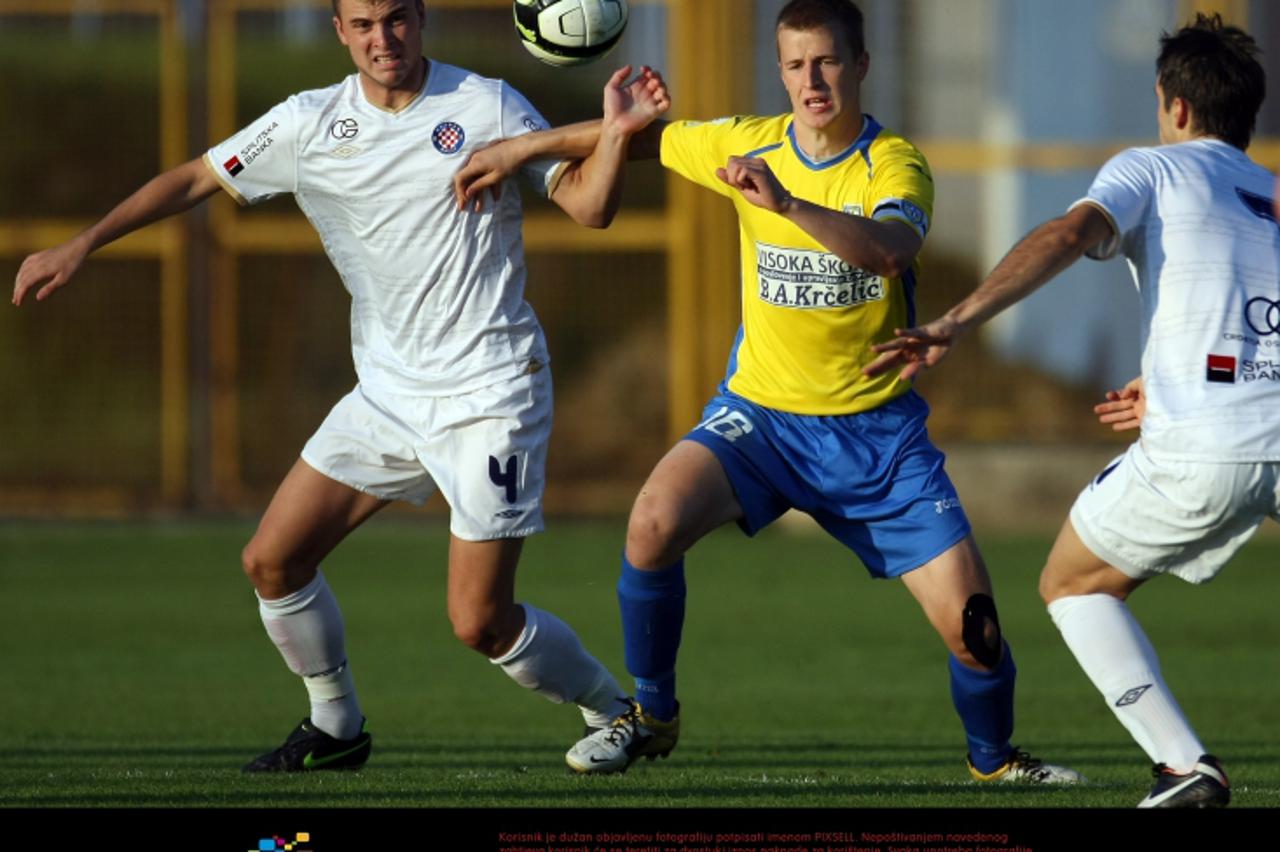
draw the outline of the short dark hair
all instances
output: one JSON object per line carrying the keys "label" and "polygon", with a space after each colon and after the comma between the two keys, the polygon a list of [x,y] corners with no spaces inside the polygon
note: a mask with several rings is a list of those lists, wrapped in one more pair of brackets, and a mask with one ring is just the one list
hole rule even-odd
{"label": "short dark hair", "polygon": [[1164,94],[1164,107],[1168,109],[1174,98],[1180,97],[1191,107],[1198,129],[1205,134],[1216,137],[1242,150],[1247,148],[1256,124],[1256,116],[1265,97],[1265,74],[1257,57],[1260,51],[1254,39],[1241,29],[1224,23],[1219,13],[1209,16],[1199,13],[1194,22],[1171,34],[1162,33],[1156,66],[1158,82]]}
{"label": "short dark hair", "polygon": [[862,56],[865,50],[863,14],[853,0],[790,0],[778,14],[775,30],[785,28],[800,31],[808,31],[823,27],[837,28],[842,30],[855,58]]}

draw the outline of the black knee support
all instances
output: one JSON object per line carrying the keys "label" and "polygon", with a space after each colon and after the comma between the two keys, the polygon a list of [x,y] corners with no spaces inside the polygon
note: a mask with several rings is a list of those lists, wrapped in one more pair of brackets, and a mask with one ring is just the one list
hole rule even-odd
{"label": "black knee support", "polygon": [[[985,594],[974,594],[968,599],[962,612],[962,638],[965,646],[980,665],[993,670],[1001,660],[1003,644],[996,610],[993,599]],[[994,627],[994,636],[988,636],[987,626],[988,622]]]}

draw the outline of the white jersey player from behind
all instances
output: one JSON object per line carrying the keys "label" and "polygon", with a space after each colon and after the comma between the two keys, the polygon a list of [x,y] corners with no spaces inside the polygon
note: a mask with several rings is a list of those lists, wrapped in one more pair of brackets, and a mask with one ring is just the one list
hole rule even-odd
{"label": "white jersey player from behind", "polygon": [[[552,408],[547,348],[535,316],[525,301],[519,194],[507,191],[475,216],[455,210],[452,177],[470,152],[496,140],[545,128],[543,118],[509,85],[422,57],[422,0],[334,0],[334,27],[358,71],[334,87],[297,94],[203,156],[156,177],[91,228],[61,246],[30,256],[17,273],[13,302],[19,306],[30,291],[41,301],[68,281],[91,251],[150,222],[185,210],[224,189],[243,204],[290,192],[313,225],[351,296],[352,351],[359,384],[333,408],[280,486],[242,557],[268,634],[308,691],[312,711],[279,748],[248,763],[245,771],[291,771],[356,767],[367,761],[371,747],[345,650],[343,620],[318,564],[345,536],[393,499],[419,504],[437,489],[451,506],[447,609],[457,638],[499,665],[514,680],[556,702],[576,702],[588,726],[601,726],[624,709],[616,680],[584,649],[571,629],[550,613],[514,601],[515,572],[523,538],[542,529],[541,499]],[[616,212],[628,139],[668,107],[662,78],[647,70],[629,85],[622,68],[605,88],[605,132],[590,157],[577,163],[532,162],[525,177],[581,223],[603,228]]]}
{"label": "white jersey player from behind", "polygon": [[1161,147],[1126,150],[1104,166],[1086,195],[1063,216],[1042,225],[1017,245],[976,290],[943,317],[875,348],[883,354],[869,369],[879,372],[898,365],[906,378],[939,361],[959,336],[1032,292],[1082,255],[1104,259],[1121,253],[1128,260],[1142,300],[1142,380],[1111,394],[1099,413],[1118,426],[1141,424],[1141,439],[1097,476],[1079,496],[1048,558],[1039,585],[1051,616],[1081,666],[1124,726],[1155,763],[1156,784],[1139,807],[1206,807],[1227,805],[1231,792],[1222,764],[1203,747],[1165,683],[1154,649],[1124,601],[1142,582],[1166,572],[1196,584],[1209,581],[1267,517],[1280,518],[1280,234],[1274,206],[1274,177],[1245,154],[1265,92],[1265,78],[1252,37],[1214,17],[1199,15],[1195,23],[1161,39],[1156,88]]}

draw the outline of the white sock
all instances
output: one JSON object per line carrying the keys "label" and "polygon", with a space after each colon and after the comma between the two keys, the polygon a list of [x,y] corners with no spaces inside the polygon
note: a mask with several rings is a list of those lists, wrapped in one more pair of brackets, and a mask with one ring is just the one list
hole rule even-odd
{"label": "white sock", "polygon": [[626,712],[629,706],[623,700],[626,694],[607,670],[585,650],[573,630],[556,616],[527,604],[521,604],[526,614],[524,629],[509,652],[491,662],[499,666],[518,684],[543,696],[554,703],[573,702],[580,706],[586,725],[604,728],[613,718]]}
{"label": "white sock", "polygon": [[1108,706],[1154,763],[1164,763],[1177,772],[1188,772],[1205,750],[1163,680],[1155,650],[1124,602],[1108,594],[1061,597],[1049,605],[1048,610],[1066,643],[1087,675],[1103,696]]}
{"label": "white sock", "polygon": [[275,600],[259,599],[259,611],[268,635],[279,650],[290,670],[302,677],[310,697],[312,725],[338,739],[350,739],[360,734],[363,718],[356,695],[353,678],[347,663],[344,642],[344,625],[336,600],[320,572],[315,579],[302,589]]}

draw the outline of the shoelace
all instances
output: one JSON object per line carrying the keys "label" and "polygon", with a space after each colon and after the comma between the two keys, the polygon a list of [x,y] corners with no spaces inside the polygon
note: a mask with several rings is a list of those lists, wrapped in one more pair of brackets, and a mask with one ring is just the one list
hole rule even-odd
{"label": "shoelace", "polygon": [[1011,763],[1016,766],[1033,775],[1037,780],[1041,780],[1050,774],[1048,770],[1041,768],[1043,763],[1041,759],[1035,758],[1025,751],[1015,750],[1012,756]]}
{"label": "shoelace", "polygon": [[627,741],[635,735],[640,717],[639,705],[633,703],[632,708],[628,713],[615,719],[603,739],[612,745],[619,746],[625,745]]}

